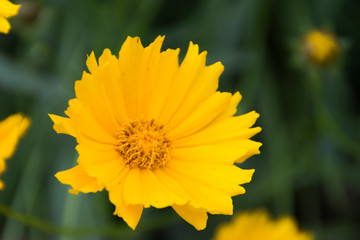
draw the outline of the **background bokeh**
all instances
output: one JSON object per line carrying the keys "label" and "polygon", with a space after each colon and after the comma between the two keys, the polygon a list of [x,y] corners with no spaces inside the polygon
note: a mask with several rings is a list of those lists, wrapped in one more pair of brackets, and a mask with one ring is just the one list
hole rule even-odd
{"label": "background bokeh", "polygon": [[[106,193],[69,195],[67,186],[60,184],[54,177],[55,172],[73,167],[77,157],[75,149],[76,142],[71,136],[55,134],[48,113],[62,115],[70,98],[74,97],[74,81],[80,78],[85,66],[86,55],[94,51],[98,57],[104,48],[109,48],[116,54],[127,36],[139,36],[146,47],[159,35],[166,35],[163,49],[180,48],[183,57],[190,41],[199,44],[201,51],[208,51],[207,64],[222,61],[226,69],[220,79],[220,90],[233,92],[238,91],[244,96],[238,110],[239,115],[255,109],[261,116],[256,125],[264,129],[254,139],[262,142],[261,154],[248,159],[241,167],[256,169],[252,182],[246,185],[247,194],[233,198],[236,213],[246,209],[266,208],[275,217],[288,213],[296,218],[301,228],[313,232],[318,240],[355,240],[360,238],[360,100],[360,27],[360,0],[179,0],[175,1],[155,0],[29,0],[14,2],[24,4],[19,15],[11,19],[12,29],[9,35],[0,34],[0,120],[15,112],[23,112],[32,118],[32,127],[20,143],[15,155],[7,161],[9,167],[3,177],[7,188],[0,193],[0,239],[58,239],[62,240],[79,239],[210,239],[219,223],[229,221],[231,216],[209,216],[208,227],[202,231],[197,231],[169,209],[146,209],[136,231],[132,231],[121,219],[112,215],[114,209]],[[315,27],[336,34],[341,51],[331,64],[317,66],[305,58],[302,37]]]}

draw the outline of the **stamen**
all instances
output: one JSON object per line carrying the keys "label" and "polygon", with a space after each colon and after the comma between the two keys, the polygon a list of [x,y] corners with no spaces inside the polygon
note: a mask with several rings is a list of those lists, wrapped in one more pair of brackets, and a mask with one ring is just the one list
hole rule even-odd
{"label": "stamen", "polygon": [[123,158],[125,162],[125,164],[132,168],[142,168],[153,169],[165,166],[170,157],[169,150],[172,146],[172,143],[165,130],[163,125],[156,122],[154,118],[150,120],[132,121],[118,131],[117,136],[118,143],[116,148]]}

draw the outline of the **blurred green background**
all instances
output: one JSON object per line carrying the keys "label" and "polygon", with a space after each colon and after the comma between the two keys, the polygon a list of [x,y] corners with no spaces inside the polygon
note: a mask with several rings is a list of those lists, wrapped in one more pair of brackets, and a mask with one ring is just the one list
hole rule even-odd
{"label": "blurred green background", "polygon": [[[62,240],[79,239],[210,239],[219,222],[228,222],[232,216],[209,215],[208,226],[204,231],[197,231],[169,209],[146,209],[135,232],[120,219],[112,215],[114,208],[108,199],[107,193],[70,195],[67,186],[60,184],[54,177],[55,172],[73,167],[77,157],[75,149],[76,142],[71,136],[55,134],[47,113],[62,115],[70,98],[74,97],[74,81],[80,79],[85,66],[86,55],[94,51],[98,57],[104,48],[110,48],[116,55],[127,36],[139,36],[145,47],[159,35],[166,35],[163,49],[180,47],[183,58],[190,41],[199,44],[201,51],[208,50],[207,65],[221,60],[226,69],[220,79],[220,90],[233,92],[238,91],[244,96],[238,110],[239,115],[255,109],[261,116],[256,125],[264,129],[254,139],[263,142],[262,153],[247,160],[241,167],[256,169],[252,182],[245,185],[247,193],[233,198],[236,212],[247,209],[266,208],[276,217],[288,213],[297,219],[301,228],[314,232],[318,240],[355,240],[360,238],[360,100],[360,29],[360,0],[189,0],[175,1],[153,0],[29,0],[14,2],[23,4],[20,14],[11,19],[12,29],[9,35],[0,34],[0,120],[15,112],[23,112],[32,118],[32,127],[20,143],[15,155],[7,161],[8,169],[2,177],[6,184],[6,190],[0,193],[0,239],[58,239]],[[308,61],[304,54],[302,37],[313,28],[329,31],[337,36],[341,51],[331,64],[318,66]]]}

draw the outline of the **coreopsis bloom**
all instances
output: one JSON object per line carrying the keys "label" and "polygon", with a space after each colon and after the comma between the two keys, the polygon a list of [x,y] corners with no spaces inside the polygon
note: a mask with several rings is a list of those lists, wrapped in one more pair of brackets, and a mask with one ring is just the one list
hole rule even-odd
{"label": "coreopsis bloom", "polygon": [[128,37],[121,49],[118,58],[105,49],[98,62],[92,52],[86,63],[90,73],[84,71],[81,79],[75,83],[76,98],[69,101],[69,106],[65,113],[69,118],[50,114],[56,132],[68,134],[76,138],[78,144],[76,148],[79,154],[76,167],[57,173],[56,176],[61,183],[71,185],[70,193],[108,191],[110,200],[116,207],[114,214],[124,219],[131,228],[135,229],[141,216],[143,209],[152,206],[158,208],[172,207],[180,216],[199,230],[206,228],[207,214],[233,214],[232,196],[245,193],[244,187],[238,185],[250,182],[254,170],[244,170],[234,165],[235,161],[240,163],[254,154],[259,154],[260,143],[248,139],[261,130],[259,127],[251,128],[259,116],[255,111],[239,116],[234,116],[241,97],[238,92],[234,94],[217,92],[218,78],[224,69],[220,62],[205,67],[206,52],[199,53],[199,46],[190,42],[187,54],[179,67],[178,59],[179,49],[160,52],[164,37],[159,37],[147,47],[143,47],[138,37]]}
{"label": "coreopsis bloom", "polygon": [[0,0],[0,33],[7,33],[9,32],[11,28],[10,24],[7,19],[17,14],[20,7],[20,5],[16,5],[12,3],[7,0]]}
{"label": "coreopsis bloom", "polygon": [[240,239],[253,240],[278,240],[282,239],[291,240],[313,240],[314,238],[312,234],[305,232],[299,230],[294,219],[289,216],[285,216],[280,218],[276,220],[272,219],[265,210],[259,210],[252,212],[245,212],[235,216],[231,223],[222,225],[218,229],[215,234],[214,240],[236,240]]}
{"label": "coreopsis bloom", "polygon": [[339,52],[339,47],[337,42],[335,38],[332,34],[323,32],[316,30],[311,30],[304,38],[305,52],[308,58],[312,61],[317,64],[323,64],[331,62],[334,58]]}
{"label": "coreopsis bloom", "polygon": [[[27,130],[29,126],[30,122],[29,118],[26,117],[19,113],[8,117],[4,120],[0,122],[0,176],[6,169],[6,165],[5,160],[12,156],[15,150],[19,140]],[[4,183],[0,179],[0,190],[4,189]]]}

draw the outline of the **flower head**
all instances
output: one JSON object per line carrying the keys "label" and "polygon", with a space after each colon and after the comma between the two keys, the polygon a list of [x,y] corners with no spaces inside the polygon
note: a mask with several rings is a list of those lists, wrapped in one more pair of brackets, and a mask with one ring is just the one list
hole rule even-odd
{"label": "flower head", "polygon": [[260,143],[248,139],[261,130],[259,127],[251,128],[259,115],[254,112],[234,117],[241,96],[238,92],[234,94],[217,92],[218,79],[224,68],[220,62],[205,67],[206,52],[199,53],[198,45],[190,44],[187,54],[180,66],[178,62],[179,49],[160,52],[164,37],[159,37],[147,47],[143,48],[139,38],[128,37],[121,49],[118,58],[105,49],[98,62],[92,52],[86,62],[90,73],[84,72],[81,80],[75,83],[76,98],[69,101],[69,107],[65,112],[68,118],[50,115],[56,132],[72,135],[77,139],[78,165],[71,169],[55,174],[59,181],[72,186],[71,193],[100,191],[105,188],[109,193],[109,199],[116,206],[115,214],[122,217],[133,230],[137,225],[144,208],[154,207],[159,208],[171,207],[183,218],[198,229],[206,228],[207,214],[232,214],[233,208],[231,196],[245,193],[244,188],[238,185],[250,182],[254,170],[244,170],[234,165],[235,161],[239,163],[259,152]]}
{"label": "flower head", "polygon": [[313,235],[309,233],[299,231],[295,221],[289,216],[285,216],[279,219],[274,220],[270,217],[266,211],[262,210],[258,210],[253,212],[245,212],[235,216],[231,223],[224,225],[220,226],[215,235],[214,240],[236,240],[240,239],[253,240],[277,240],[281,239],[292,240],[313,240]]}
{"label": "flower head", "polygon": [[322,32],[317,30],[313,30],[308,33],[304,38],[304,42],[305,50],[306,54],[310,60],[317,64],[323,64],[331,62],[338,53],[339,51],[339,47],[337,42],[334,36],[328,33]]}
{"label": "flower head", "polygon": [[9,32],[11,28],[10,24],[7,19],[17,14],[20,7],[20,5],[16,5],[12,3],[7,0],[0,0],[0,33],[7,33]]}
{"label": "flower head", "polygon": [[[10,116],[4,120],[0,122],[0,175],[5,171],[6,167],[5,160],[12,156],[16,148],[17,144],[19,140],[27,130],[29,126],[30,122],[29,118],[26,117],[19,113]],[[4,189],[4,184],[0,179],[0,190]]]}

